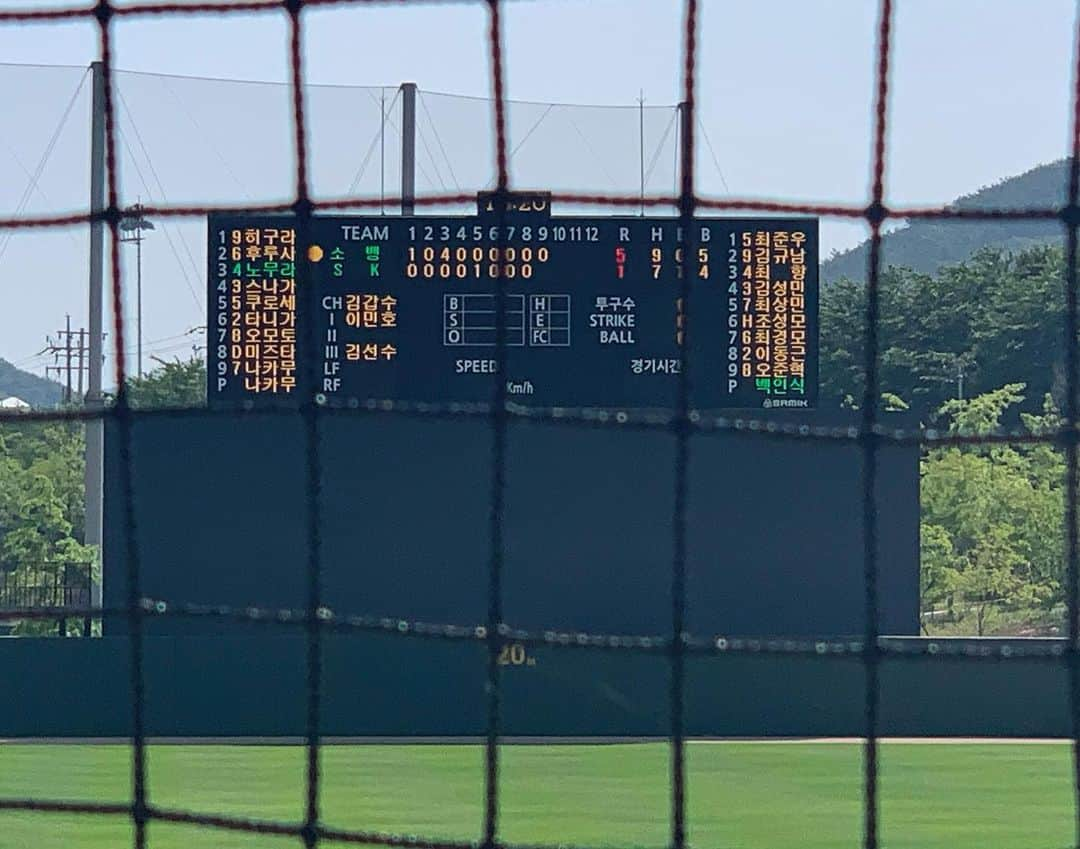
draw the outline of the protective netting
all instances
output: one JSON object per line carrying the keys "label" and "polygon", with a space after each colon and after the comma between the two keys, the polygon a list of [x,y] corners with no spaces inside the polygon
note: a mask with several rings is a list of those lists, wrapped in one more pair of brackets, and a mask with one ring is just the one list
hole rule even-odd
{"label": "protective netting", "polygon": [[[292,95],[286,83],[215,79],[116,70],[111,77],[116,96],[117,189],[119,206],[216,205],[288,203],[293,191],[294,149],[290,132]],[[614,106],[507,101],[509,156],[517,185],[562,191],[586,190],[630,194],[675,191],[679,129],[677,106],[645,103]],[[35,217],[84,207],[90,181],[91,73],[87,68],[0,64],[0,89],[23,92],[27,102],[16,130],[0,143],[0,206]],[[318,203],[358,196],[383,199],[367,213],[396,213],[401,184],[402,87],[304,84],[312,198]],[[147,358],[171,359],[205,348],[205,223],[189,215],[156,218],[137,261],[130,242],[120,252],[126,279],[141,271],[145,286],[143,347]],[[420,196],[451,192],[470,196],[470,202],[430,206],[425,213],[461,214],[475,209],[475,193],[495,186],[493,139],[474,129],[489,124],[491,100],[420,89],[415,94],[415,190]],[[16,366],[35,372],[52,359],[42,348],[40,329],[68,313],[81,322],[89,245],[86,227],[0,233],[0,267],[13,275],[31,275],[50,281],[1,328]],[[707,149],[698,160],[719,188],[723,178]],[[133,286],[126,286],[126,321],[134,327]],[[581,205],[569,211],[585,214],[606,209]],[[105,372],[113,372],[111,346],[106,346]],[[135,357],[135,343],[129,338],[127,357]]]}
{"label": "protective netting", "polygon": [[[686,785],[684,719],[685,663],[690,654],[808,654],[857,656],[865,668],[863,774],[864,846],[874,849],[879,843],[878,795],[879,668],[884,657],[914,652],[943,657],[956,654],[1002,661],[1040,656],[1067,669],[1073,734],[1074,789],[1080,792],[1080,725],[1078,472],[1080,359],[1076,263],[1080,205],[1080,73],[1075,74],[1070,161],[1065,205],[1053,208],[1027,209],[888,208],[884,202],[892,1],[880,0],[871,189],[866,205],[834,205],[711,198],[696,193],[694,109],[698,2],[685,0],[684,99],[690,130],[680,138],[680,181],[675,192],[555,191],[553,201],[610,208],[675,207],[684,224],[703,211],[741,210],[826,216],[865,221],[871,232],[865,315],[865,384],[858,428],[834,430],[720,417],[704,420],[689,408],[691,381],[683,345],[677,406],[667,414],[619,418],[600,410],[572,411],[558,415],[568,425],[661,428],[675,435],[670,629],[666,635],[615,635],[517,631],[502,620],[506,430],[512,416],[549,414],[519,411],[507,404],[503,374],[495,373],[490,404],[450,410],[376,403],[356,410],[355,415],[480,415],[489,419],[491,460],[487,620],[479,626],[437,625],[336,614],[324,607],[321,589],[321,455],[319,419],[328,412],[307,398],[299,409],[306,430],[308,561],[306,610],[292,613],[184,606],[142,598],[136,528],[138,512],[131,471],[131,426],[138,416],[231,415],[231,410],[131,410],[125,390],[127,330],[122,309],[113,313],[117,402],[106,410],[26,414],[22,420],[114,418],[120,465],[121,516],[128,550],[128,604],[119,611],[68,611],[68,615],[126,614],[130,623],[133,795],[129,804],[102,804],[34,799],[0,799],[0,810],[84,813],[132,818],[136,847],[144,846],[149,821],[195,824],[220,829],[300,837],[309,848],[323,841],[449,849],[470,849],[477,844],[328,828],[320,818],[321,640],[330,631],[380,631],[413,638],[479,641],[487,648],[487,714],[483,847],[507,846],[500,838],[499,764],[502,697],[499,652],[508,641],[576,650],[630,651],[665,655],[670,665],[671,847],[686,846]],[[899,219],[1059,219],[1066,232],[1065,414],[1063,428],[1046,436],[953,436],[927,431],[899,432],[879,425],[879,286],[883,224]],[[895,644],[879,635],[878,586],[878,515],[874,495],[880,445],[890,440],[934,444],[1040,441],[1062,446],[1067,456],[1066,557],[1067,638],[1059,644],[1007,645]],[[686,521],[690,438],[703,429],[741,430],[750,438],[801,439],[810,451],[816,439],[851,440],[861,447],[866,625],[862,639],[845,643],[786,640],[698,639],[686,632]],[[165,808],[147,801],[143,624],[149,616],[211,616],[275,622],[304,629],[307,643],[306,812],[302,822],[259,821]],[[305,94],[302,43],[304,9],[349,0],[297,0],[200,5],[114,5],[106,0],[91,8],[49,9],[0,13],[0,22],[95,17],[100,27],[105,96],[107,204],[103,212],[10,217],[0,221],[3,231],[91,223],[110,228],[112,303],[122,304],[125,282],[119,257],[119,223],[124,207],[117,183],[118,137],[123,126],[123,109],[112,61],[111,20],[117,16],[286,12],[290,21],[292,86],[289,104],[297,160],[287,200],[236,203],[226,208],[295,214],[300,242],[316,210],[375,209],[400,203],[400,197],[367,193],[333,199],[319,197],[319,148],[306,131],[308,115],[320,99]],[[487,0],[494,109],[491,184],[497,193],[509,192],[514,152],[507,128],[500,0]],[[470,202],[474,195],[459,188],[479,177],[459,175],[415,200],[419,208],[453,207]],[[146,213],[157,217],[202,216],[212,209],[193,203],[147,205]],[[27,618],[55,617],[56,610],[20,610]],[[496,334],[500,351],[505,341],[504,317],[499,314]],[[682,275],[682,295],[687,296],[689,275]]]}

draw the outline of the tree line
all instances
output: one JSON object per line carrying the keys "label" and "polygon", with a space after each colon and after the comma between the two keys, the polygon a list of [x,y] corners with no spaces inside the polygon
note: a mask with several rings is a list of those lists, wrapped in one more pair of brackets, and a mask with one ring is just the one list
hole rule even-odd
{"label": "tree line", "polygon": [[[86,585],[100,571],[96,550],[83,544],[85,525],[84,475],[85,465],[85,427],[77,421],[20,422],[17,417],[0,424],[0,576],[1,586],[42,588],[29,593],[24,589],[0,603],[26,603],[26,599],[48,604],[58,603],[49,588],[59,584]],[[201,360],[193,359],[186,362],[165,363],[145,377],[133,379],[128,384],[129,400],[133,407],[187,406],[205,403],[205,366]],[[28,634],[47,633],[56,626],[47,620],[19,624],[16,633]],[[79,629],[82,623],[71,622],[70,629]]]}
{"label": "tree line", "polygon": [[[1041,245],[1017,252],[988,248],[930,275],[899,267],[886,268],[879,281],[879,374],[884,406],[909,408],[924,426],[956,434],[982,435],[1005,432],[1045,435],[1059,429],[1065,400],[1065,256],[1060,245]],[[1063,614],[1064,456],[1055,445],[1017,443],[925,449],[921,461],[921,585],[924,629],[935,632],[1057,634]],[[820,305],[821,347],[821,406],[852,406],[862,400],[864,381],[866,285],[845,278],[823,289]]]}

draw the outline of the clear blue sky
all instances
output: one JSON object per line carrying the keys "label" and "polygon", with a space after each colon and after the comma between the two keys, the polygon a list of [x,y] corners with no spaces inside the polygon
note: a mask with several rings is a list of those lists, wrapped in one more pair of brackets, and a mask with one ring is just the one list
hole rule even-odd
{"label": "clear blue sky", "polygon": [[[710,194],[850,201],[864,200],[868,184],[876,4],[867,0],[702,0],[699,113],[717,159],[702,145],[699,162],[702,188]],[[888,195],[894,203],[939,203],[1066,154],[1074,3],[1068,0],[900,0],[896,17]],[[119,78],[124,101],[121,178],[125,200],[213,201],[282,197],[290,191],[291,145],[287,90],[279,86],[239,86],[133,75]],[[680,98],[682,3],[677,0],[524,0],[505,7],[508,96],[523,100],[634,105],[641,90],[648,105],[672,104]],[[411,8],[359,6],[311,11],[304,15],[307,78],[314,84],[386,87],[390,99],[400,81],[414,80],[425,90],[483,97],[490,93],[486,6],[472,2]],[[132,71],[279,82],[288,81],[286,17],[277,15],[121,20],[114,27],[117,67]],[[556,110],[521,106],[510,117],[518,141],[540,120],[513,163],[527,182],[603,190],[636,191],[639,150],[635,110]],[[18,235],[0,253],[5,309],[0,315],[0,356],[41,372],[44,358],[30,359],[69,311],[76,326],[85,324],[85,227],[69,233]],[[160,227],[145,242],[144,335],[164,357],[191,350],[187,329],[203,323],[201,226],[195,221]],[[82,73],[0,67],[9,117],[0,136],[0,209],[14,212]],[[320,194],[378,191],[378,92],[328,88],[313,92],[314,180]],[[486,104],[429,97],[425,105],[421,189],[481,184],[489,177],[487,141],[476,138],[491,131]],[[86,203],[87,98],[84,87],[24,211],[67,210]],[[84,66],[97,56],[96,28],[84,23],[0,27],[0,54],[6,62]],[[662,192],[673,177],[673,146],[663,136],[670,112],[648,112],[647,159],[656,156],[648,188]],[[864,236],[860,226],[824,221],[823,250],[848,248]],[[125,273],[133,277],[132,251],[126,249]],[[366,171],[358,169],[368,149],[375,151]],[[386,167],[391,190],[397,174],[392,162]]]}

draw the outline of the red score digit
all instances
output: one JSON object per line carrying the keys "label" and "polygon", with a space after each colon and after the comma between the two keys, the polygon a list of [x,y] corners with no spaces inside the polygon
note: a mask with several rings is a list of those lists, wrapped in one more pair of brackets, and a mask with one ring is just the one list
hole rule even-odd
{"label": "red score digit", "polygon": [[620,246],[615,248],[616,275],[618,279],[624,279],[626,256],[627,256],[625,248]]}

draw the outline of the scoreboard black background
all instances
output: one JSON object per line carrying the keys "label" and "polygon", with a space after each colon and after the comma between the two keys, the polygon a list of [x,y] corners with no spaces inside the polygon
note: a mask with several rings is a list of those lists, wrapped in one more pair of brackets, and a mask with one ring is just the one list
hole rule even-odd
{"label": "scoreboard black background", "polygon": [[[659,408],[676,405],[681,344],[687,344],[692,408],[814,407],[817,393],[817,219],[699,219],[683,231],[676,218],[579,218],[517,213],[498,221],[492,214],[453,218],[314,217],[302,245],[295,219],[284,217],[213,216],[208,220],[209,403],[298,404],[314,395],[330,406],[371,399],[435,402],[490,402],[495,368],[498,286],[503,287],[506,392],[510,402],[537,407]],[[682,298],[682,275],[688,276],[687,298]]]}
{"label": "scoreboard black background", "polygon": [[[730,433],[700,433],[691,437],[688,506],[688,627],[697,634],[846,635],[862,633],[864,597],[860,446],[854,442],[780,440]],[[670,432],[588,428],[514,418],[507,432],[504,584],[506,620],[517,627],[662,634],[669,629],[675,441]],[[344,410],[324,412],[319,419],[324,603],[336,611],[471,625],[485,621],[489,559],[490,423],[484,418],[433,420]],[[244,414],[139,418],[132,422],[132,474],[142,595],[177,602],[303,609],[306,603],[308,509],[304,424],[300,416],[257,410]],[[882,446],[877,484],[882,632],[917,635],[919,555],[918,448],[910,444]],[[105,605],[117,609],[127,605],[127,557],[116,432],[110,419],[107,434]],[[220,620],[150,619],[145,622],[149,634],[236,633],[266,628]],[[810,411],[768,411],[770,419],[838,425],[857,425],[856,417]],[[123,617],[107,624],[108,634],[126,633],[129,622]]]}

